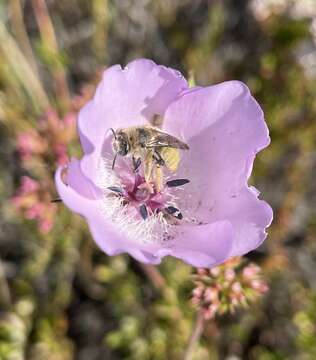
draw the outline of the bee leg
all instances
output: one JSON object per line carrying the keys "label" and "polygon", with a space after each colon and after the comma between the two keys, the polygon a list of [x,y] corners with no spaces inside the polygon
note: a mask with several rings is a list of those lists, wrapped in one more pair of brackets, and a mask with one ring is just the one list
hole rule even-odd
{"label": "bee leg", "polygon": [[163,166],[165,165],[165,162],[158,151],[156,149],[153,153],[153,157],[157,163],[158,165]]}
{"label": "bee leg", "polygon": [[156,164],[155,173],[155,179],[156,191],[159,192],[160,192],[163,186],[163,172],[160,165],[158,164]]}
{"label": "bee leg", "polygon": [[107,188],[109,190],[118,194],[122,195],[124,192],[122,188],[114,186],[111,186]]}
{"label": "bee leg", "polygon": [[134,156],[132,158],[134,170],[134,172],[137,172],[141,164],[141,159],[140,157],[136,160]]}
{"label": "bee leg", "polygon": [[152,175],[154,162],[152,161],[153,155],[152,156],[152,151],[148,151],[145,157],[143,167],[144,165],[144,175],[146,183],[150,184]]}

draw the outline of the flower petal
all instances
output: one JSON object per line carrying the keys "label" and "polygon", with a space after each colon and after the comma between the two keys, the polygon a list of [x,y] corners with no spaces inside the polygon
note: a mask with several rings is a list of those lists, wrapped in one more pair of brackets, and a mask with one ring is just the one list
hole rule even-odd
{"label": "flower petal", "polygon": [[80,162],[77,158],[72,158],[66,169],[67,169],[66,184],[70,186],[74,190],[86,198],[93,199],[99,198],[103,195],[100,190],[94,186],[94,184],[81,173]]}
{"label": "flower petal", "polygon": [[166,113],[164,127],[166,131],[184,140],[190,147],[189,151],[184,150],[177,177],[190,179],[190,183],[185,186],[186,196],[179,197],[181,201],[181,210],[188,209],[196,214],[197,220],[206,223],[222,220],[228,220],[234,225],[235,237],[232,255],[239,255],[255,248],[266,236],[264,229],[271,224],[272,216],[272,211],[268,204],[257,199],[258,194],[248,188],[247,181],[251,173],[255,154],[268,145],[270,141],[262,110],[250,93],[248,88],[239,81],[231,81],[206,88],[194,89],[186,92],[172,103]]}
{"label": "flower petal", "polygon": [[[196,267],[211,267],[222,262],[230,256],[233,240],[233,226],[227,221],[220,221],[210,224],[192,226],[190,225],[181,225],[174,245],[169,253],[169,254],[182,260]],[[159,255],[167,255],[166,251],[162,250]]]}
{"label": "flower petal", "polygon": [[65,184],[62,178],[62,174],[63,168],[61,167],[56,171],[55,179],[57,190],[62,200],[66,206],[76,213],[85,217],[89,224],[89,227],[95,240],[101,249],[109,255],[113,255],[116,250],[116,244],[120,244],[122,238],[117,233],[111,225],[106,223],[102,217],[98,205],[98,199],[87,195],[87,191],[89,195],[93,193],[93,189],[89,182],[81,172],[78,161],[72,160],[68,168],[67,180],[72,180],[66,184]]}

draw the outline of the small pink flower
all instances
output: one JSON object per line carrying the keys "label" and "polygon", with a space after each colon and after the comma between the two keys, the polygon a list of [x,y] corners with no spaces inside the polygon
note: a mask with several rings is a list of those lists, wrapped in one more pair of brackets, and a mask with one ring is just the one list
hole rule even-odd
{"label": "small pink flower", "polygon": [[28,159],[34,154],[39,154],[43,152],[45,148],[45,141],[39,137],[37,133],[32,131],[28,131],[30,132],[24,132],[18,135],[17,140],[17,148],[22,158],[27,160]]}
{"label": "small pink flower", "polygon": [[54,152],[56,155],[58,165],[66,165],[69,160],[69,158],[67,154],[67,148],[65,144],[58,143],[54,145]]}
{"label": "small pink flower", "polygon": [[218,300],[218,292],[215,288],[207,287],[204,293],[204,297],[205,301],[209,302],[213,302]]}
{"label": "small pink flower", "polygon": [[231,304],[234,306],[232,307],[237,307],[240,303],[239,298],[235,297],[236,296],[231,296],[231,300],[230,298]]}
{"label": "small pink flower", "polygon": [[23,176],[21,179],[21,184],[17,191],[16,195],[10,199],[17,212],[27,219],[35,221],[37,223],[39,231],[46,234],[50,231],[53,225],[53,221],[56,211],[56,205],[51,203],[50,203],[47,184],[44,179],[40,183],[37,181],[27,176]]}
{"label": "small pink flower", "polygon": [[22,176],[21,181],[20,193],[28,193],[37,191],[39,188],[39,183],[36,181],[27,176]]}
{"label": "small pink flower", "polygon": [[203,295],[203,291],[204,291],[202,287],[198,287],[194,289],[193,292],[193,296],[195,297],[199,297],[199,298]]}
{"label": "small pink flower", "polygon": [[242,293],[242,287],[240,283],[238,282],[234,282],[232,285],[232,290],[235,294],[239,294]]}
{"label": "small pink flower", "polygon": [[72,124],[75,124],[76,118],[76,114],[72,112],[69,112],[63,119],[63,121],[66,126],[66,127],[70,127],[74,125]]}
{"label": "small pink flower", "polygon": [[256,290],[262,293],[263,293],[267,292],[269,288],[268,287],[265,282],[262,281],[258,279],[255,279],[250,282],[251,287]]}
{"label": "small pink flower", "polygon": [[21,196],[17,195],[15,196],[13,196],[10,200],[10,201],[15,208],[19,208],[21,206],[21,202],[22,200]]}
{"label": "small pink flower", "polygon": [[211,274],[215,277],[219,275],[221,271],[222,270],[218,267],[213,267],[215,268],[210,269]]}
{"label": "small pink flower", "polygon": [[249,280],[255,277],[260,271],[260,267],[254,264],[249,264],[251,265],[246,266],[243,271],[243,275],[244,279],[249,279]]}
{"label": "small pink flower", "polygon": [[203,310],[203,316],[205,320],[209,320],[214,318],[216,314],[219,309],[219,304],[212,304]]}
{"label": "small pink flower", "polygon": [[25,155],[32,153],[33,149],[33,140],[31,134],[27,133],[23,133],[17,136],[17,143],[19,151]]}
{"label": "small pink flower", "polygon": [[234,270],[231,268],[227,268],[225,271],[225,280],[229,281],[229,282],[233,280],[234,279],[236,275]]}
{"label": "small pink flower", "polygon": [[25,211],[25,217],[28,219],[35,219],[41,216],[44,210],[44,207],[42,203],[36,203]]}
{"label": "small pink flower", "polygon": [[[254,264],[247,264],[239,257],[235,257],[216,267],[211,269],[205,269],[202,275],[199,270],[193,277],[196,286],[192,293],[192,303],[196,308],[200,308],[203,312],[204,318],[209,319],[222,314],[230,312],[231,313],[235,312],[238,307],[245,307],[257,299],[269,289],[261,275],[261,271],[259,266]],[[247,268],[256,270],[251,278],[245,278],[244,273]]]}
{"label": "small pink flower", "polygon": [[[110,255],[126,252],[138,260],[147,263],[158,264],[164,256],[171,255],[197,267],[211,267],[224,261],[230,257],[244,254],[258,247],[266,237],[265,229],[271,224],[272,210],[266,202],[258,199],[258,192],[247,185],[256,153],[268,145],[270,141],[262,110],[243,83],[236,81],[230,81],[204,88],[198,87],[189,89],[186,81],[179,72],[156,64],[151,61],[142,59],[131,62],[123,70],[118,64],[107,69],[93,99],[79,112],[78,129],[84,155],[81,160],[72,159],[68,166],[66,183],[61,180],[62,166],[56,172],[56,185],[61,198],[70,209],[86,218],[93,237],[102,250]],[[163,117],[162,130],[188,143],[190,150],[181,152],[182,157],[177,174],[169,174],[169,179],[190,179],[189,183],[181,187],[169,187],[165,181],[162,189],[149,189],[141,173],[135,175],[130,160],[120,156],[114,170],[110,169],[114,156],[111,145],[113,135],[107,130],[149,124],[157,114]],[[181,218],[171,220],[163,215],[166,209],[181,209]],[[141,217],[146,206],[146,221]]]}
{"label": "small pink flower", "polygon": [[50,219],[44,219],[39,222],[39,228],[40,232],[43,232],[41,233],[46,234],[52,229],[53,225],[53,221]]}
{"label": "small pink flower", "polygon": [[[198,274],[202,276],[207,275],[208,275],[208,269],[202,268],[198,268],[197,271]],[[216,269],[215,267],[214,269]]]}

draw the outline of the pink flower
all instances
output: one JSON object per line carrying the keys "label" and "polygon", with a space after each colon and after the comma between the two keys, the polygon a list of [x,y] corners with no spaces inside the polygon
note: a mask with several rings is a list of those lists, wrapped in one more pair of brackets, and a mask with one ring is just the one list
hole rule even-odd
{"label": "pink flower", "polygon": [[260,271],[260,267],[254,264],[249,264],[248,266],[244,268],[243,272],[243,276],[245,280],[250,280],[256,276]]}
{"label": "pink flower", "polygon": [[[258,247],[266,237],[265,229],[272,222],[272,210],[266,202],[258,199],[258,191],[247,185],[256,153],[268,145],[270,141],[262,110],[243,83],[236,81],[230,81],[204,88],[198,87],[189,89],[186,81],[178,71],[157,65],[151,61],[142,59],[131,62],[123,70],[118,64],[107,69],[92,101],[85,105],[79,114],[78,129],[84,155],[81,160],[73,159],[68,165],[66,183],[61,178],[63,167],[58,168],[56,175],[56,185],[61,198],[70,209],[84,217],[96,242],[103,251],[110,255],[126,252],[138,260],[147,263],[158,264],[164,256],[171,255],[197,267],[211,267],[224,261],[230,257],[244,254]],[[162,130],[180,139],[189,145],[190,150],[182,151],[181,161],[176,174],[169,174],[161,191],[148,187],[141,172],[135,175],[130,158],[119,157],[115,169],[111,169],[114,154],[111,145],[114,136],[107,130],[150,124],[156,114],[163,116]],[[190,182],[180,187],[168,187],[167,179],[189,179]],[[183,217],[165,217],[163,212],[171,206],[180,210]],[[149,216],[144,221],[140,210],[144,204]]]}
{"label": "pink flower", "polygon": [[28,209],[27,209],[25,213],[25,217],[28,219],[34,219],[38,218],[42,215],[45,208],[42,203],[38,203],[40,202],[37,203],[33,205]]}
{"label": "pink flower", "polygon": [[56,160],[59,165],[65,165],[68,161],[67,149],[66,145],[61,143],[58,143],[54,145],[54,152],[56,155]]}
{"label": "pink flower", "polygon": [[210,302],[218,301],[218,295],[219,293],[217,289],[213,287],[209,287],[205,289],[204,297],[205,301]]}
{"label": "pink flower", "polygon": [[41,219],[41,221],[39,223],[39,229],[41,233],[45,234],[49,233],[53,226],[53,222],[52,219]]}
{"label": "pink flower", "polygon": [[18,135],[17,140],[17,147],[20,154],[22,158],[26,160],[32,157],[33,154],[38,154],[42,153],[45,149],[45,140],[39,137],[38,133],[35,133],[37,132],[30,130],[32,131],[24,132]]}
{"label": "pink flower", "polygon": [[215,303],[217,304],[211,304],[208,308],[204,309],[203,314],[203,316],[205,320],[209,320],[215,317],[216,313],[217,312],[219,308],[219,304]]}
{"label": "pink flower", "polygon": [[234,282],[232,285],[232,291],[236,294],[240,294],[242,291],[242,287],[240,283],[238,282]]}
{"label": "pink flower", "polygon": [[225,272],[225,280],[230,281],[232,281],[235,277],[236,275],[234,270],[230,268],[228,268]]}
{"label": "pink flower", "polygon": [[253,289],[259,291],[257,292],[263,293],[267,292],[269,289],[266,283],[259,279],[253,279],[250,284]]}
{"label": "pink flower", "polygon": [[23,194],[37,191],[39,188],[39,183],[31,178],[27,176],[22,176],[21,181],[20,193]]}

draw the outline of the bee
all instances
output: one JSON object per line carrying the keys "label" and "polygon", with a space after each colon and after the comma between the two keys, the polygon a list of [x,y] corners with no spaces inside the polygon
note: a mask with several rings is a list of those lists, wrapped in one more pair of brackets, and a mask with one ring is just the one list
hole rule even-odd
{"label": "bee", "polygon": [[177,170],[180,159],[180,150],[188,150],[189,146],[177,138],[151,125],[146,125],[142,126],[136,126],[125,128],[121,128],[116,130],[110,129],[113,133],[114,137],[112,144],[115,154],[112,165],[113,170],[117,156],[131,156],[133,162],[134,170],[137,171],[141,164],[143,164],[145,181],[148,183],[153,179],[158,191],[161,189],[163,176],[161,167],[165,167],[174,173]]}

